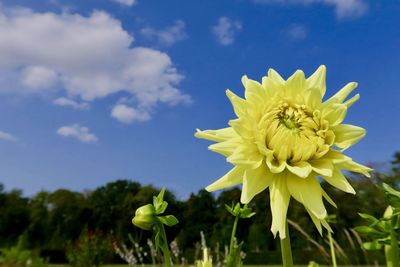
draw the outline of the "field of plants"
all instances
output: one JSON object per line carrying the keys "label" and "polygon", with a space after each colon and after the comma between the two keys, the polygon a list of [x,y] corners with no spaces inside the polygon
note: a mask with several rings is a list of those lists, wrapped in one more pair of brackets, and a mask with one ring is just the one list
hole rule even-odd
{"label": "field of plants", "polygon": [[[29,261],[31,267],[39,267],[56,264],[69,264],[73,266],[84,267],[96,266],[110,263],[137,266],[162,263],[163,257],[160,248],[157,252],[152,233],[137,228],[131,222],[137,208],[153,202],[153,197],[158,195],[158,189],[152,186],[142,186],[135,182],[120,180],[98,188],[91,192],[74,192],[62,189],[52,192],[42,192],[31,198],[23,197],[18,190],[0,191],[0,238],[2,250],[1,259],[2,265],[13,266]],[[383,214],[390,203],[395,207],[399,202],[397,192],[382,186],[384,183],[396,187],[400,176],[400,154],[396,154],[392,162],[373,166],[376,170],[369,180],[355,174],[347,175],[358,194],[354,195],[347,194],[321,183],[333,199],[341,199],[338,208],[328,207],[328,212],[331,216],[332,238],[334,245],[330,246],[329,239],[326,232],[321,236],[310,222],[308,215],[301,206],[294,202],[290,206],[288,215],[294,263],[305,266],[312,262],[324,265],[330,265],[332,259],[331,248],[333,248],[338,265],[356,266],[360,265],[381,266],[385,264],[385,248],[390,244],[393,234],[384,227],[398,215],[395,211],[391,217],[384,218]],[[202,259],[202,248],[207,247],[216,267],[227,262],[232,231],[235,220],[232,203],[239,200],[241,192],[237,187],[222,192],[216,197],[204,190],[192,195],[185,201],[177,200],[172,192],[166,191],[164,198],[168,203],[165,214],[173,215],[180,221],[177,225],[165,228],[173,262],[177,265],[193,264],[197,260]],[[268,194],[260,194],[247,206],[256,214],[238,220],[235,236],[235,246],[240,243],[242,261],[247,266],[253,264],[264,264],[269,265],[280,264],[281,254],[279,243],[268,229],[272,218],[268,208],[270,199]],[[394,227],[395,238],[399,235],[398,228]]]}

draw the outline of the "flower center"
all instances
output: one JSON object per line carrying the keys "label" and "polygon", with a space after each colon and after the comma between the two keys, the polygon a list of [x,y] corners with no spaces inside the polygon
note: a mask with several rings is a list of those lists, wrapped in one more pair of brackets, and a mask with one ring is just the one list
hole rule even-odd
{"label": "flower center", "polygon": [[299,127],[297,126],[299,126],[297,122],[296,122],[290,118],[284,118],[280,121],[289,129],[294,129]]}
{"label": "flower center", "polygon": [[333,141],[332,132],[329,128],[328,122],[322,119],[318,110],[311,110],[308,106],[291,103],[284,101],[279,101],[278,105],[266,112],[260,121],[259,127],[265,132],[265,145],[269,150],[273,152],[273,156],[275,160],[293,162],[306,161],[313,158],[319,158],[328,151]]}
{"label": "flower center", "polygon": [[288,129],[292,130],[296,130],[300,128],[302,126],[302,122],[312,115],[311,113],[305,105],[299,105],[297,104],[291,105],[285,102],[280,102],[278,107],[275,109],[278,111],[276,116],[282,125],[283,125]]}

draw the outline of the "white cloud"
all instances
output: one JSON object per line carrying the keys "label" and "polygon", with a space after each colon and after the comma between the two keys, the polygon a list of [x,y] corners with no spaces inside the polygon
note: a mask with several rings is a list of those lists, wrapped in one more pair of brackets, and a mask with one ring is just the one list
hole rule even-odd
{"label": "white cloud", "polygon": [[368,10],[368,4],[363,0],[252,0],[253,2],[261,4],[272,4],[285,5],[300,4],[304,5],[319,4],[323,4],[334,7],[336,15],[336,17],[340,20],[357,18],[365,15]]}
{"label": "white cloud", "polygon": [[135,122],[141,122],[146,121],[151,119],[151,116],[149,112],[145,110],[136,109],[132,107],[130,107],[124,104],[118,104],[112,109],[111,116],[124,123],[129,124]]}
{"label": "white cloud", "polygon": [[3,8],[0,13],[0,92],[7,93],[29,94],[43,92],[55,86],[58,93],[67,95],[69,99],[78,99],[88,102],[122,92],[126,93],[135,100],[136,108],[151,110],[160,103],[172,105],[191,102],[191,97],[181,91],[178,87],[184,76],[177,71],[171,59],[167,54],[157,50],[144,47],[136,47],[132,46],[134,38],[122,28],[120,21],[112,17],[107,12],[97,11],[87,16],[65,12],[59,14],[50,12],[40,13],[27,9],[15,8],[11,9]]}
{"label": "white cloud", "polygon": [[368,10],[368,7],[367,3],[362,0],[325,0],[324,2],[335,6],[335,11],[338,18],[339,19],[347,19],[360,17],[364,15],[365,15]]}
{"label": "white cloud", "polygon": [[161,44],[165,45],[170,46],[174,44],[187,38],[187,35],[185,31],[185,25],[184,21],[180,20],[176,20],[173,25],[166,28],[162,30],[157,30],[151,27],[146,27],[142,29],[141,30],[141,34],[146,37],[150,39],[155,39]]}
{"label": "white cloud", "polygon": [[293,40],[302,40],[306,38],[308,34],[308,29],[306,26],[298,24],[292,24],[286,29],[286,33],[289,38]]}
{"label": "white cloud", "polygon": [[50,89],[56,84],[58,78],[57,73],[53,70],[46,67],[40,66],[30,66],[25,68],[22,72],[21,83],[27,88],[33,91],[40,91]]}
{"label": "white cloud", "polygon": [[74,138],[84,143],[94,143],[98,141],[98,140],[97,136],[90,132],[88,127],[81,126],[78,124],[74,124],[72,125],[60,127],[57,131],[57,134],[61,135],[61,136]]}
{"label": "white cloud", "polygon": [[134,0],[111,0],[111,1],[121,4],[121,5],[132,6],[134,5],[136,1]]}
{"label": "white cloud", "polygon": [[89,109],[90,106],[89,103],[85,102],[78,102],[69,98],[61,97],[56,99],[53,102],[53,104],[60,106],[71,107],[75,109],[85,110]]}
{"label": "white cloud", "polygon": [[13,135],[9,133],[2,131],[0,131],[0,140],[9,141],[17,141],[17,138]]}
{"label": "white cloud", "polygon": [[220,44],[226,46],[230,45],[234,42],[236,34],[242,29],[242,25],[240,21],[234,21],[227,17],[220,17],[218,20],[218,24],[212,27],[212,31],[215,36]]}

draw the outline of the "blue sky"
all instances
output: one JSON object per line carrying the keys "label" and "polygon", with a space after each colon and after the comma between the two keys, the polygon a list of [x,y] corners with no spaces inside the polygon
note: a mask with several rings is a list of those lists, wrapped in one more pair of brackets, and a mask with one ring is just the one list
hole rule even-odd
{"label": "blue sky", "polygon": [[286,78],[297,69],[303,69],[308,76],[321,64],[327,65],[327,96],[331,95],[349,81],[358,81],[361,98],[348,114],[346,121],[367,128],[367,137],[347,151],[355,160],[362,163],[387,161],[399,147],[400,90],[398,81],[400,65],[400,1],[336,0],[222,0],[218,1],[154,0],[44,0],[40,1],[0,0],[0,151],[0,181],[7,189],[20,188],[29,196],[41,190],[54,190],[61,187],[75,190],[92,189],[107,182],[122,178],[168,187],[182,199],[207,185],[225,173],[230,167],[223,157],[207,150],[208,142],[194,139],[193,134],[196,128],[207,129],[223,128],[234,115],[224,93],[227,87],[240,95],[244,93],[239,79],[244,74],[259,81],[271,66]]}

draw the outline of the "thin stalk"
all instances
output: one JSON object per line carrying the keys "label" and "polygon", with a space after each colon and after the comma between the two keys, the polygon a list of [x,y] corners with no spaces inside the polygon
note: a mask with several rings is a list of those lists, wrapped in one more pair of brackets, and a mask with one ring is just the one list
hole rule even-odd
{"label": "thin stalk", "polygon": [[334,247],[332,235],[330,231],[328,229],[328,234],[330,249],[331,254],[332,264],[333,267],[337,267],[335,252],[335,248]]}
{"label": "thin stalk", "polygon": [[287,221],[285,222],[286,226],[286,236],[284,239],[280,239],[281,245],[281,251],[282,257],[283,267],[293,267],[293,263],[291,247],[290,239]]}
{"label": "thin stalk", "polygon": [[389,246],[385,246],[385,253],[387,265],[387,267],[400,267],[399,258],[399,250],[397,237],[396,233],[392,227],[391,229],[391,235],[390,237],[391,241],[391,245]]}
{"label": "thin stalk", "polygon": [[172,265],[171,254],[168,245],[168,243],[165,230],[163,225],[160,223],[159,229],[160,227],[160,233],[163,240],[163,243],[161,247],[163,253],[164,259],[164,266],[169,267],[173,266]]}
{"label": "thin stalk", "polygon": [[239,218],[239,216],[236,216],[235,219],[232,230],[230,242],[229,253],[230,255],[233,251],[234,247],[234,243],[235,235],[236,231]]}

